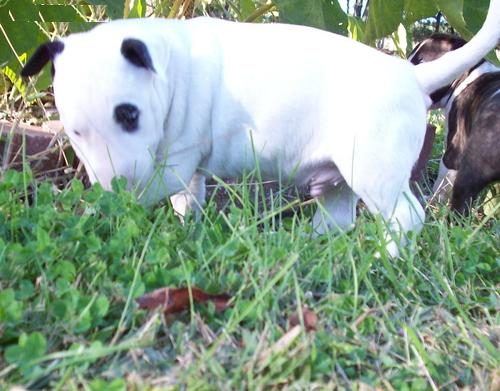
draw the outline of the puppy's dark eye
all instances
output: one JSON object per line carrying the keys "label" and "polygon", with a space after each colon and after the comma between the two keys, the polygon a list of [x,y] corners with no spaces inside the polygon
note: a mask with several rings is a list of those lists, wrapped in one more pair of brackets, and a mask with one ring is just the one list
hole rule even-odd
{"label": "puppy's dark eye", "polygon": [[132,132],[138,129],[138,125],[140,113],[139,109],[135,106],[131,104],[125,103],[119,105],[115,107],[114,112],[114,117],[115,121],[121,125],[124,130],[128,132]]}

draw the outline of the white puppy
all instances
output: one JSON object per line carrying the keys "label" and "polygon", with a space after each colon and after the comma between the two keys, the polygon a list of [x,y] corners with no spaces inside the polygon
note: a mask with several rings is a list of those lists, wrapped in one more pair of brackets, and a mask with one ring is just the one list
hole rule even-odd
{"label": "white puppy", "polygon": [[500,34],[500,0],[491,0],[489,15],[483,28],[471,42],[436,61],[415,66],[343,37],[311,28],[279,24],[245,24],[205,18],[184,21],[153,19],[115,21],[101,25],[86,33],[74,34],[62,40],[42,45],[22,70],[24,76],[37,74],[48,61],[53,60],[55,98],[62,122],[76,152],[85,165],[92,182],[98,181],[108,190],[115,175],[124,175],[146,205],[183,191],[193,195],[200,205],[204,202],[204,176],[234,177],[254,168],[257,160],[264,178],[294,178],[297,183],[309,185],[312,193],[322,205],[315,214],[313,224],[319,234],[331,229],[350,229],[354,223],[356,201],[361,197],[371,212],[381,214],[389,226],[387,251],[395,257],[398,253],[397,242],[404,241],[406,231],[420,231],[424,218],[424,211],[409,189],[410,172],[419,154],[426,128],[426,110],[430,102],[428,94],[445,85],[474,64],[497,44]]}

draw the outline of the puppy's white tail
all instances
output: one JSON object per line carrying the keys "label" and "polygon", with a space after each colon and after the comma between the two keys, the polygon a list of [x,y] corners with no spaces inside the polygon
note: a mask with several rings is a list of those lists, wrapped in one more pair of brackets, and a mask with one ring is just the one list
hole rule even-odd
{"label": "puppy's white tail", "polygon": [[440,88],[449,84],[464,72],[472,67],[479,61],[493,48],[497,45],[500,39],[500,0],[490,0],[490,3],[487,17],[481,29],[467,44],[460,48],[449,52],[444,55],[437,60],[420,64],[415,67],[416,76],[419,83],[426,94],[430,94]]}

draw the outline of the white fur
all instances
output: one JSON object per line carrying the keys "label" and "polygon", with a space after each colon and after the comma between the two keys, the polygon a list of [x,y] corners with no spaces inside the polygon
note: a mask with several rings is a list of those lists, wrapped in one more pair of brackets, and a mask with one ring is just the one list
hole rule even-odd
{"label": "white fur", "polygon": [[[417,159],[425,135],[427,98],[414,66],[346,38],[311,28],[278,24],[243,24],[199,17],[190,21],[134,20],[109,22],[86,33],[72,35],[64,39],[64,51],[55,57],[54,93],[61,118],[78,155],[83,160],[92,181],[98,181],[109,190],[113,175],[123,175],[140,194],[141,201],[148,205],[185,190],[179,201],[182,206],[196,202],[201,206],[205,183],[199,176],[233,177],[254,168],[257,159],[263,178],[283,178],[291,175],[299,183],[307,183],[323,173],[325,164],[335,164],[326,171],[334,177],[339,172],[346,182],[332,182],[318,199],[324,206],[316,212],[312,223],[320,234],[331,228],[349,229],[354,224],[356,200],[361,197],[371,212],[383,214],[391,231],[387,236],[389,253],[395,257],[398,253],[396,242],[405,242],[403,233],[420,231],[424,218],[423,209],[410,191],[408,183],[412,166]],[[150,52],[156,72],[136,67],[119,54],[122,39],[131,37],[142,40]],[[125,133],[113,119],[113,108],[119,103],[133,103],[141,109],[140,127],[136,133]]]}

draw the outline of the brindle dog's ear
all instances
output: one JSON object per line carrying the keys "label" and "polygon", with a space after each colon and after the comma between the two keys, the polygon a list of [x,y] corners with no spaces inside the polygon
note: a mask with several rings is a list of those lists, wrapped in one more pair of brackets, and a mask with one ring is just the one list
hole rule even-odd
{"label": "brindle dog's ear", "polygon": [[446,53],[457,49],[465,45],[467,42],[463,39],[459,37],[447,34],[439,33],[435,33],[417,45],[407,58],[415,65],[435,60]]}
{"label": "brindle dog's ear", "polygon": [[53,61],[56,55],[62,52],[64,48],[63,42],[59,41],[54,41],[43,44],[39,47],[31,57],[21,71],[21,76],[23,77],[32,76],[38,74],[49,61]]}
{"label": "brindle dog's ear", "polygon": [[151,71],[156,72],[148,49],[146,45],[143,41],[136,39],[132,38],[128,38],[123,40],[121,47],[121,53],[128,61],[137,66]]}

